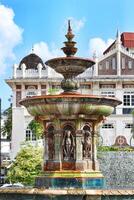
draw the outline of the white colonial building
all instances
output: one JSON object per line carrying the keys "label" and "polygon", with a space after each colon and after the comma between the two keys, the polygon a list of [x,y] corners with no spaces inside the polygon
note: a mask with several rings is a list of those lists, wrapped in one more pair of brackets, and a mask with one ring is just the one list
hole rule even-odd
{"label": "white colonial building", "polygon": [[[117,107],[112,115],[105,120],[103,125],[100,129],[100,133],[102,138],[103,145],[130,145],[132,134],[131,130],[132,126],[132,115],[131,113],[134,108],[134,41],[134,33],[122,33],[121,35],[118,33],[115,40],[109,48],[104,52],[102,57],[98,58],[94,58],[96,62],[95,66],[91,69],[89,69],[84,73],[78,77],[80,84],[80,92],[84,93],[97,95],[110,96],[115,97],[122,101],[122,104]],[[23,98],[36,95],[42,95],[55,92],[61,92],[60,83],[62,76],[56,73],[51,69],[49,67],[45,66],[41,58],[34,53],[30,54],[22,59],[19,65],[14,65],[13,70],[13,75],[11,79],[6,80],[7,84],[12,88],[13,92],[13,127],[12,131],[11,154],[11,158],[13,159],[18,151],[19,151],[20,145],[23,141],[35,139],[28,127],[28,125],[32,119],[32,118],[24,107],[19,105],[19,101]]]}

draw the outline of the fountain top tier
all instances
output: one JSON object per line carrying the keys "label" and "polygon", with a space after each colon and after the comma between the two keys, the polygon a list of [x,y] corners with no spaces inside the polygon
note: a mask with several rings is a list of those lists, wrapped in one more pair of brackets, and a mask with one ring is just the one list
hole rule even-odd
{"label": "fountain top tier", "polygon": [[66,57],[62,57],[51,59],[46,62],[46,65],[50,66],[52,68],[57,72],[63,75],[64,78],[62,82],[61,83],[61,88],[66,92],[72,92],[76,91],[79,87],[78,84],[74,78],[85,71],[87,69],[95,64],[95,63],[93,60],[89,59],[84,59],[79,57],[75,57],[74,55],[77,51],[77,49],[75,46],[76,42],[72,41],[73,37],[74,39],[74,33],[73,35],[70,23],[70,19],[68,22],[68,31],[66,35],[65,36],[67,39],[68,40],[64,42],[65,46],[66,47],[61,48],[66,55]]}

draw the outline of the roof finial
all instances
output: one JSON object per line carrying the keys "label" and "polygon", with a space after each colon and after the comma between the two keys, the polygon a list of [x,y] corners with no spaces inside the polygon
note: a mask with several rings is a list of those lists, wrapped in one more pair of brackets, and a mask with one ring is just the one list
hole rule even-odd
{"label": "roof finial", "polygon": [[32,53],[34,53],[34,44],[32,44]]}
{"label": "roof finial", "polygon": [[92,56],[94,60],[98,57],[97,56],[96,49],[93,53],[93,56]]}
{"label": "roof finial", "polygon": [[121,40],[120,33],[119,29],[117,29],[116,38],[116,43],[121,43]]}
{"label": "roof finial", "polygon": [[71,57],[72,56],[77,52],[77,48],[75,47],[74,47],[76,43],[77,42],[72,41],[73,37],[74,39],[74,33],[73,35],[70,23],[70,20],[68,20],[68,31],[66,35],[64,36],[68,39],[67,40],[65,43],[64,41],[65,47],[61,48],[66,55],[67,57]]}
{"label": "roof finial", "polygon": [[118,28],[117,29],[116,37],[117,39],[120,35],[120,32]]}

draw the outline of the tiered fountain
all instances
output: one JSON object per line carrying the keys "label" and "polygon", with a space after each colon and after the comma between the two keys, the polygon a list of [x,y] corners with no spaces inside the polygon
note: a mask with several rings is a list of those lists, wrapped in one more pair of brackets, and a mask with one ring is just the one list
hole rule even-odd
{"label": "tiered fountain", "polygon": [[103,119],[111,114],[116,106],[120,104],[121,102],[114,98],[89,95],[83,95],[76,92],[79,87],[79,85],[75,79],[76,76],[82,73],[87,69],[95,64],[93,60],[76,57],[73,55],[78,51],[75,46],[76,42],[72,41],[74,37],[69,20],[68,25],[68,31],[66,35],[67,41],[63,43],[66,45],[62,49],[66,56],[52,59],[47,61],[46,64],[52,68],[57,72],[63,75],[64,78],[61,83],[61,87],[64,92],[60,94],[56,95],[35,96],[30,98],[24,99],[19,103],[25,106],[30,114],[35,117],[35,119],[41,122],[44,126],[45,148],[44,163],[43,165],[44,175],[36,178],[35,186],[40,187],[60,189],[63,188],[78,188],[97,189],[103,187],[104,178],[99,168],[96,155],[97,128],[99,123],[101,123]]}

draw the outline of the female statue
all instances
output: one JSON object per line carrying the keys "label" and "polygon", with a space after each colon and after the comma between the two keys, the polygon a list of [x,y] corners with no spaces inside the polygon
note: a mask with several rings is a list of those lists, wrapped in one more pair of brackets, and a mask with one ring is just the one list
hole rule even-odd
{"label": "female statue", "polygon": [[74,158],[74,149],[75,145],[73,136],[70,130],[66,130],[64,135],[63,140],[62,147],[63,145],[63,159],[66,160],[73,160]]}
{"label": "female statue", "polygon": [[84,135],[84,141],[82,142],[83,146],[83,158],[88,159],[90,158],[91,160],[91,135],[90,131],[86,130],[83,132],[85,132]]}

